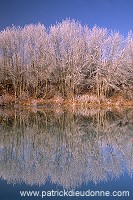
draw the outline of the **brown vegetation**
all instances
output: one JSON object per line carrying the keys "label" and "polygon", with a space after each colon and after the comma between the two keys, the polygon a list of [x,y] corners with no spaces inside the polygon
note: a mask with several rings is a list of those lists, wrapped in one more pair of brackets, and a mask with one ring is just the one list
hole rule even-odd
{"label": "brown vegetation", "polygon": [[57,107],[61,106],[70,107],[84,107],[88,108],[99,107],[103,108],[115,106],[119,107],[120,106],[133,107],[133,100],[126,98],[120,93],[118,93],[114,95],[107,99],[108,98],[99,101],[97,97],[94,95],[89,95],[89,94],[76,97],[72,99],[68,100],[63,98],[59,96],[54,96],[54,97],[50,99],[36,98],[36,99],[32,97],[20,100],[15,101],[15,97],[13,95],[7,94],[0,96],[0,106],[12,107],[17,106],[23,106],[42,107]]}

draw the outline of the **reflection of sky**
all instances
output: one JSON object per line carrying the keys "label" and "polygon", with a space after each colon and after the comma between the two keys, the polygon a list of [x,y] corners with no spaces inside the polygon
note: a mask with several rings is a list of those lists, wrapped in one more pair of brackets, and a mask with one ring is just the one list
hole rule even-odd
{"label": "reflection of sky", "polygon": [[[107,197],[108,200],[113,200],[118,198],[118,200],[132,200],[133,198],[133,179],[132,179],[126,174],[117,179],[112,181],[108,181],[107,183],[100,183],[96,185],[95,184],[91,182],[87,184],[83,184],[79,187],[74,189],[77,190],[82,191],[86,191],[90,189],[92,191],[111,191],[109,192],[116,191],[129,191],[130,193],[130,197]],[[41,191],[60,190],[58,191],[63,190],[63,188],[55,184],[50,183],[48,182],[43,186],[28,186],[24,184],[19,185],[21,184],[16,185],[6,184],[6,182],[1,180],[0,183],[0,188],[1,188],[0,192],[0,196],[2,200],[16,200],[20,199],[19,191],[25,190],[37,191]],[[104,199],[106,200],[106,197],[83,197],[71,197],[70,199],[82,199],[89,200],[87,199],[104,200]],[[52,199],[58,200],[62,198],[56,197],[49,197],[51,198],[46,197],[43,199]],[[31,198],[27,197],[22,197],[26,200],[28,200]],[[62,197],[63,200],[68,199],[68,197]]]}
{"label": "reflection of sky", "polygon": [[[103,145],[104,157],[102,157],[106,159],[103,159],[103,162],[107,163],[107,164],[111,162],[112,162],[113,157],[115,157],[118,159],[115,161],[118,161],[118,165],[120,169],[119,171],[119,175],[125,173],[123,172],[127,171],[127,169],[125,157],[122,153],[115,145],[107,144],[108,145]],[[112,157],[108,155],[110,155],[111,153]],[[117,172],[116,175],[117,177]],[[109,175],[111,176],[111,174]],[[110,178],[108,180],[111,178],[110,176]]]}

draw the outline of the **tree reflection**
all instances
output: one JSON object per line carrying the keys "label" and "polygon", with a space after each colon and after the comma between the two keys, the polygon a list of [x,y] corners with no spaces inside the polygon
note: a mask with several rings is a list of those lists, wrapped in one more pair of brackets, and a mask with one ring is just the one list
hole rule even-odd
{"label": "tree reflection", "polygon": [[61,185],[65,188],[73,188],[79,186],[83,183],[87,183],[90,181],[97,183],[101,181],[107,181],[119,177],[127,170],[130,176],[132,176],[133,168],[133,109],[123,110],[120,112],[116,111],[102,110],[72,110],[74,111],[58,110],[54,111],[49,109],[49,110],[22,111],[16,110],[10,111],[0,110],[0,128],[1,132],[0,149],[0,158],[1,156],[0,165],[0,177],[10,183],[20,183],[24,182],[31,185],[35,184],[39,185],[44,184],[49,178],[52,183],[55,183]]}

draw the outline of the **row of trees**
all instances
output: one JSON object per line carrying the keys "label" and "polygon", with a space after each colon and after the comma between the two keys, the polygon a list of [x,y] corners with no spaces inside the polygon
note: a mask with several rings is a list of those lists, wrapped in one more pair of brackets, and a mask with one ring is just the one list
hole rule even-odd
{"label": "row of trees", "polygon": [[112,92],[123,90],[128,96],[133,87],[133,34],[131,31],[126,38],[117,32],[110,31],[104,28],[94,27],[90,29],[86,26],[82,26],[78,21],[68,19],[52,26],[47,30],[43,24],[34,25],[30,24],[22,28],[13,26],[0,32],[0,88],[3,93],[13,93],[16,98],[21,98],[24,96],[33,96],[37,98],[40,97],[46,98],[54,96],[56,94],[60,95],[64,98],[72,98],[76,95],[88,92],[92,92],[96,94],[99,99],[103,96],[107,97]]}

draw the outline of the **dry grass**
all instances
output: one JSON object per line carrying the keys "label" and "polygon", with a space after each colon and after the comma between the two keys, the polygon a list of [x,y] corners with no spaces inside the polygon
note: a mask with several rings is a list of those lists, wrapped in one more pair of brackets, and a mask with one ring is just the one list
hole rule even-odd
{"label": "dry grass", "polygon": [[28,98],[18,101],[15,104],[15,99],[13,95],[6,94],[2,96],[0,96],[0,105],[3,106],[11,106],[15,105],[28,106],[35,107],[48,106],[57,107],[62,106],[69,107],[73,108],[78,106],[81,107],[90,108],[92,107],[97,108],[101,107],[105,108],[115,106],[115,107],[119,107],[124,106],[133,107],[133,100],[130,100],[124,97],[122,94],[118,93],[113,96],[109,98],[108,99],[103,97],[99,100],[96,95],[89,94],[85,94],[80,96],[76,96],[75,98],[68,100],[64,100],[62,97],[58,96],[55,95],[53,98],[49,99],[37,98],[39,99],[33,98],[35,97]]}
{"label": "dry grass", "polygon": [[15,99],[14,95],[5,94],[5,95],[0,96],[0,105],[3,106],[11,106],[15,104]]}

